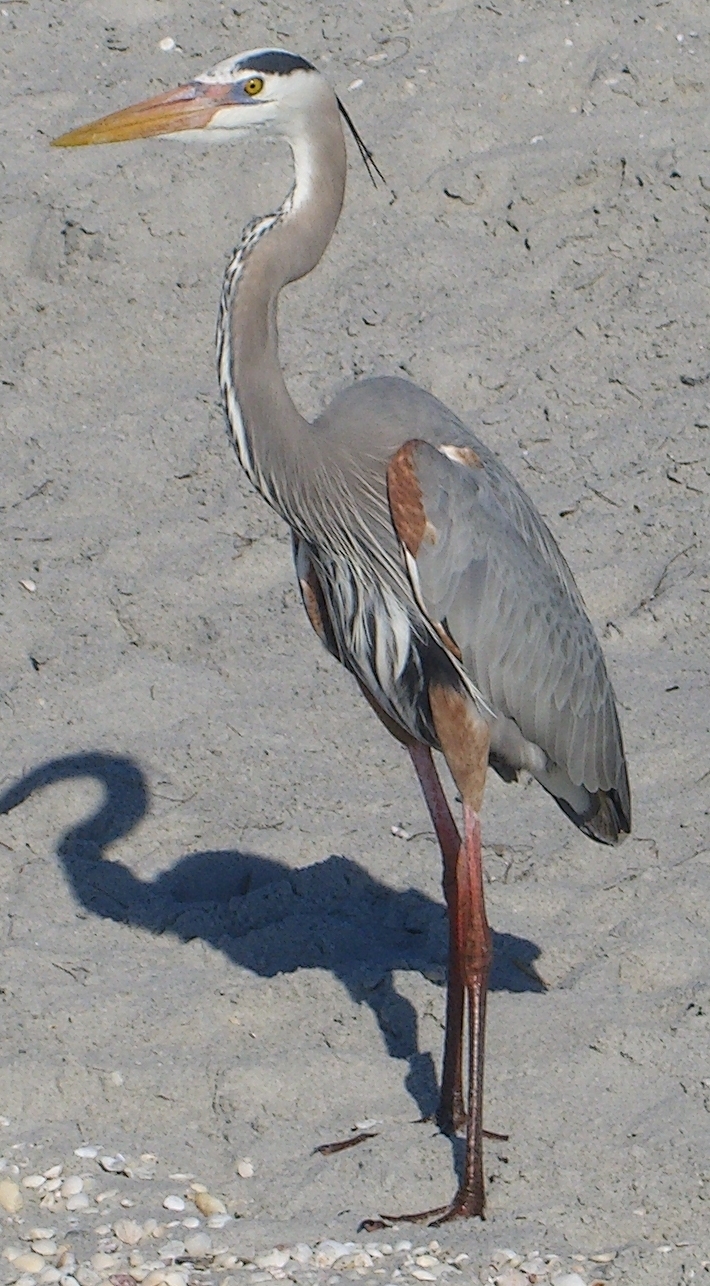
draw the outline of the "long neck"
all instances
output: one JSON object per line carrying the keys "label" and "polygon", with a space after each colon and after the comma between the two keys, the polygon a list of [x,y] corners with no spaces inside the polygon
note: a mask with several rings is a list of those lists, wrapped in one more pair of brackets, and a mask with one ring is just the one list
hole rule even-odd
{"label": "long neck", "polygon": [[286,496],[311,442],[310,427],[297,410],[286,387],[278,357],[277,300],[283,286],[306,275],[316,266],[332,237],[342,205],[346,170],[345,146],[335,97],[322,81],[321,98],[291,141],[295,168],[295,185],[277,213],[256,220],[246,228],[225,276],[218,327],[219,376],[228,421],[241,464],[264,497],[288,519],[291,511]]}

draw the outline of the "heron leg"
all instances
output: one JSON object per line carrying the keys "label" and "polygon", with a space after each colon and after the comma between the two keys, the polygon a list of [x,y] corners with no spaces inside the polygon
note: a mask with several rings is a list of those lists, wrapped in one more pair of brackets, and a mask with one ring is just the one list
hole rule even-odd
{"label": "heron leg", "polygon": [[482,1116],[486,1002],[489,972],[492,959],[492,939],[485,912],[480,821],[477,810],[464,803],[464,838],[457,855],[456,870],[456,903],[457,915],[455,929],[462,981],[468,1004],[468,1112],[464,1170],[458,1190],[449,1205],[415,1214],[381,1217],[389,1224],[399,1222],[427,1222],[432,1228],[459,1217],[484,1217],[485,1197],[483,1166],[483,1139]]}
{"label": "heron leg", "polygon": [[482,1119],[486,1007],[489,971],[492,959],[492,938],[486,916],[484,899],[480,820],[477,811],[464,803],[464,841],[459,854],[457,881],[459,955],[462,963],[462,976],[468,1003],[468,1112],[464,1171],[459,1188],[449,1208],[434,1221],[434,1226],[457,1217],[483,1216],[485,1204],[483,1165],[483,1134]]}
{"label": "heron leg", "polygon": [[443,863],[443,887],[449,918],[449,941],[445,1039],[440,1100],[436,1120],[443,1133],[451,1135],[466,1122],[462,1089],[462,1047],[464,1004],[464,993],[459,954],[457,879],[457,869],[461,840],[433,761],[430,749],[419,743],[413,743],[408,747],[440,845]]}

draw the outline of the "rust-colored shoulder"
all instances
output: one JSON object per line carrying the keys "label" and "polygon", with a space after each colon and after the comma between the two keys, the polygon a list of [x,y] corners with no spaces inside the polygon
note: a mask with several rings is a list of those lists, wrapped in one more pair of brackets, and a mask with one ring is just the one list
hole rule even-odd
{"label": "rust-colored shoulder", "polygon": [[422,492],[415,469],[413,456],[417,443],[416,438],[408,441],[391,457],[387,471],[388,498],[394,527],[399,537],[411,555],[416,558],[422,540],[426,539],[432,543],[436,540],[436,531],[427,518],[423,503]]}

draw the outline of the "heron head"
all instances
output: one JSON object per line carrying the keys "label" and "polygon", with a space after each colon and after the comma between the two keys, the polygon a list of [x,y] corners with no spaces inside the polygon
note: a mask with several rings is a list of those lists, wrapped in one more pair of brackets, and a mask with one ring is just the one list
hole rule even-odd
{"label": "heron head", "polygon": [[281,49],[259,49],[226,59],[188,83],[77,128],[53,140],[53,146],[66,147],[177,135],[208,138],[215,141],[224,141],[255,127],[267,128],[289,136],[302,110],[312,108],[319,91],[333,95],[311,63],[299,56]]}

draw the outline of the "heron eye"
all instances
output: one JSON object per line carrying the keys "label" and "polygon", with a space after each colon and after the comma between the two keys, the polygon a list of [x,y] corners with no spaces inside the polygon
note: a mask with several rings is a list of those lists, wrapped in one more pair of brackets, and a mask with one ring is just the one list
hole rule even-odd
{"label": "heron eye", "polygon": [[264,82],[262,78],[258,77],[252,77],[245,82],[243,86],[244,92],[251,97],[258,95],[262,90],[264,86]]}

